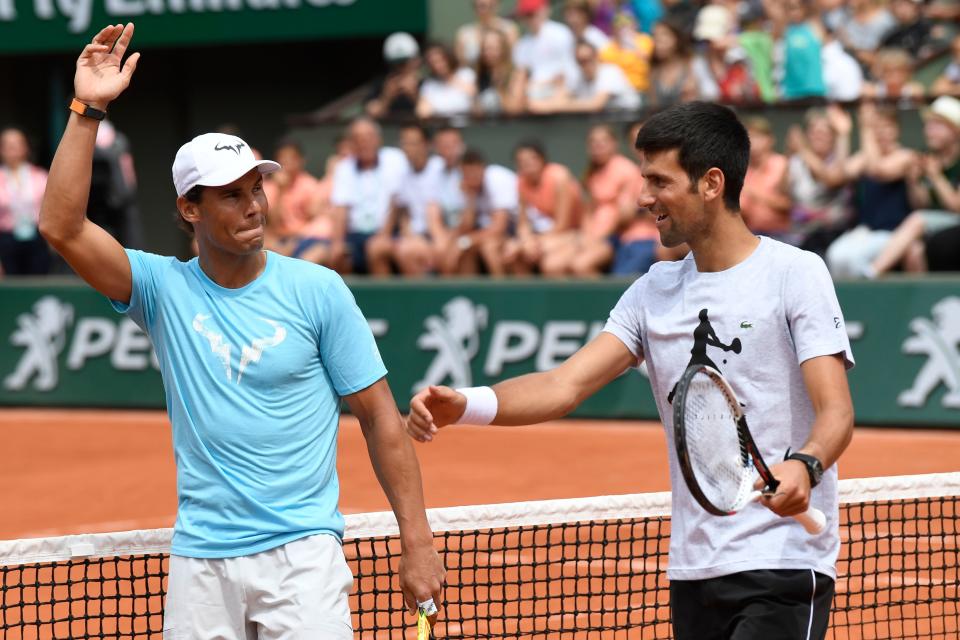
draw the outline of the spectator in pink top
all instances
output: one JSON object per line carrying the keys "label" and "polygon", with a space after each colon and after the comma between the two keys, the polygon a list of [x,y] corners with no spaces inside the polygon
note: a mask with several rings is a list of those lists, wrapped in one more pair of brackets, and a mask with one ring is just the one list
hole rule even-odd
{"label": "spectator in pink top", "polygon": [[264,181],[263,188],[270,206],[270,211],[267,237],[270,241],[270,248],[276,252],[297,257],[312,244],[302,242],[304,229],[312,221],[319,183],[317,179],[305,171],[305,160],[302,148],[298,142],[292,139],[282,139],[275,148],[275,155],[282,168]]}
{"label": "spectator in pink top", "polygon": [[756,233],[788,241],[790,230],[790,213],[792,202],[788,194],[788,158],[774,151],[775,139],[771,125],[766,119],[759,117],[746,119],[745,123],[750,137],[750,161],[741,194],[741,213],[748,227]]}
{"label": "spectator in pink top", "polygon": [[631,219],[636,209],[635,193],[638,183],[642,180],[638,167],[631,161],[619,153],[619,143],[616,135],[608,125],[596,125],[588,132],[587,149],[589,162],[584,182],[591,201],[591,207],[581,229],[579,246],[571,264],[571,272],[583,276],[598,275],[610,265],[614,257],[619,233]]}
{"label": "spectator in pink top", "polygon": [[3,272],[8,275],[41,275],[49,272],[50,254],[47,244],[38,232],[39,210],[46,186],[47,172],[29,162],[29,147],[25,134],[17,128],[9,128],[0,132],[0,262]]}
{"label": "spectator in pink top", "polygon": [[515,149],[515,158],[518,181],[518,207],[517,238],[506,244],[504,262],[514,274],[529,274],[537,267],[545,276],[565,275],[565,271],[555,258],[561,245],[569,243],[571,234],[579,223],[582,205],[582,191],[576,179],[564,165],[549,162],[541,143],[533,140],[521,142]]}

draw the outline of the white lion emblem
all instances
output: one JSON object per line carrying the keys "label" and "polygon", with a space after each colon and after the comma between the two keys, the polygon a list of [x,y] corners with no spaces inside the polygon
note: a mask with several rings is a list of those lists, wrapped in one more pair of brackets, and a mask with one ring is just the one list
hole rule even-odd
{"label": "white lion emblem", "polygon": [[933,321],[926,318],[914,318],[909,325],[914,334],[905,340],[902,349],[904,353],[927,355],[928,359],[919,372],[911,388],[899,394],[898,401],[901,406],[912,407],[923,407],[931,393],[943,382],[948,392],[942,397],[942,406],[949,408],[960,408],[960,351],[957,346],[960,341],[960,297],[947,297],[937,303],[932,309]]}
{"label": "white lion emblem", "polygon": [[49,391],[55,388],[58,382],[58,357],[65,345],[67,328],[74,320],[74,310],[72,305],[62,302],[54,296],[44,296],[35,302],[32,308],[34,313],[21,313],[17,319],[18,328],[10,335],[10,344],[26,349],[15,369],[4,381],[4,387],[9,390],[23,390],[33,377],[33,388],[39,391]]}
{"label": "white lion emblem", "polygon": [[447,302],[442,309],[443,318],[435,315],[427,317],[424,321],[425,332],[417,339],[417,345],[420,349],[432,350],[437,352],[423,379],[413,386],[414,393],[429,385],[444,384],[449,378],[449,385],[456,387],[471,386],[472,382],[471,362],[478,352],[480,341],[480,333],[487,325],[487,308],[482,305],[475,305],[467,297],[456,297]]}

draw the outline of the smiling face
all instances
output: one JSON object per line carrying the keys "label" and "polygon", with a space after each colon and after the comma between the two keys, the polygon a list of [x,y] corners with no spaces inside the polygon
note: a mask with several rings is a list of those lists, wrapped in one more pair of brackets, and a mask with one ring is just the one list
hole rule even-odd
{"label": "smiling face", "polygon": [[655,219],[664,246],[669,248],[696,241],[708,235],[713,224],[713,217],[706,212],[705,200],[700,191],[700,183],[705,180],[706,176],[693,185],[686,172],[678,162],[679,150],[673,149],[654,153],[645,153],[641,165],[641,171],[644,181],[641,193],[638,199],[638,207],[648,209]]}
{"label": "smiling face", "polygon": [[184,219],[193,225],[200,251],[212,250],[225,254],[240,256],[256,253],[262,249],[264,240],[264,226],[269,204],[263,191],[263,178],[258,169],[254,168],[236,181],[220,187],[205,186],[199,203],[191,203],[184,197],[178,198],[178,207]]}

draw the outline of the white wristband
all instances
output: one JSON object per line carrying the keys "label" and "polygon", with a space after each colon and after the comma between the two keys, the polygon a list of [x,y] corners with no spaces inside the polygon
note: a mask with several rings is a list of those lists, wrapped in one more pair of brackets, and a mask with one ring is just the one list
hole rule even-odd
{"label": "white wristband", "polygon": [[457,422],[458,424],[489,425],[497,415],[498,407],[498,400],[496,394],[491,387],[487,386],[478,387],[458,388],[455,390],[464,395],[466,399],[465,410]]}

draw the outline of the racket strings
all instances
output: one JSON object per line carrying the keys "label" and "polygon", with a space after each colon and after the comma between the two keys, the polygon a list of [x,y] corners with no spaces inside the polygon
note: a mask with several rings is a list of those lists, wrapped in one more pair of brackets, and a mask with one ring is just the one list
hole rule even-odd
{"label": "racket strings", "polygon": [[748,501],[752,489],[754,472],[747,443],[743,438],[737,424],[737,412],[728,395],[707,374],[697,374],[691,381],[686,397],[685,422],[687,433],[687,446],[690,456],[690,463],[697,481],[707,500],[717,508],[727,512],[739,510]]}

